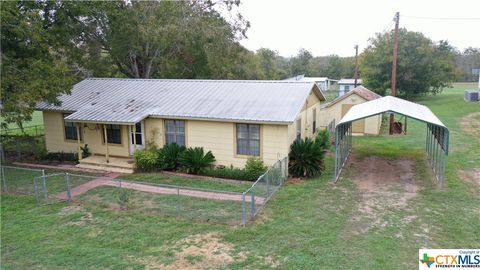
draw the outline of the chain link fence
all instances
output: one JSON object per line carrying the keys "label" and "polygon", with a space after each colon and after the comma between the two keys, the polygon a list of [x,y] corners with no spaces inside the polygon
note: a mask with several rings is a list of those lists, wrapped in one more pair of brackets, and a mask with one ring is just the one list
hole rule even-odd
{"label": "chain link fence", "polygon": [[34,169],[17,167],[7,166],[1,166],[0,169],[1,185],[1,189],[2,193],[33,195],[35,194],[34,186],[34,182],[33,177],[40,177],[45,175],[45,170]]}
{"label": "chain link fence", "polygon": [[249,220],[254,218],[282,185],[288,176],[288,160],[285,158],[278,161],[272,166],[245,192],[236,192],[169,185],[131,180],[115,179],[104,176],[85,175],[65,173],[58,173],[46,174],[45,171],[13,167],[2,167],[2,182],[7,184],[6,188],[13,188],[25,190],[24,194],[33,194],[39,204],[45,204],[57,202],[75,202],[86,206],[90,205],[112,210],[122,210],[157,215],[171,216],[215,223],[245,226]]}

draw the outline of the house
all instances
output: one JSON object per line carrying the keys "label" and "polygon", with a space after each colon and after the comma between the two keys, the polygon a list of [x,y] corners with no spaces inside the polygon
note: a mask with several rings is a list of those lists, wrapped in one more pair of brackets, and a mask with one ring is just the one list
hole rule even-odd
{"label": "house", "polygon": [[[326,120],[327,122],[320,121],[320,126],[325,127],[333,120],[336,125],[349,110],[352,106],[380,98],[381,96],[362,86],[358,86],[342,96],[335,99],[331,102],[322,106],[321,113],[321,120]],[[359,135],[368,134],[375,135],[379,134],[382,121],[382,115],[375,116],[353,122],[352,127],[352,133]]]}
{"label": "house", "polygon": [[351,90],[357,86],[362,85],[362,81],[361,79],[357,79],[357,84],[355,87],[355,79],[343,79],[343,78],[338,81],[338,86],[339,90],[337,97],[340,97]]}
{"label": "house", "polygon": [[87,144],[93,156],[79,161],[81,166],[113,166],[112,158],[125,166],[136,149],[141,149],[150,145],[160,147],[166,144],[175,143],[189,147],[202,147],[216,156],[216,165],[243,167],[248,158],[253,156],[260,157],[268,166],[288,155],[290,144],[297,138],[312,137],[320,119],[320,103],[326,99],[316,84],[310,82],[286,81],[189,80],[94,78],[89,78],[75,84],[70,94],[60,95],[61,106],[39,102],[37,109],[43,111],[46,146],[48,152],[80,152],[80,146]]}
{"label": "house", "polygon": [[313,82],[315,82],[320,89],[324,91],[325,91],[329,90],[331,86],[337,82],[339,80],[330,79],[327,77],[307,77],[303,74],[295,76],[283,80],[294,81]]}

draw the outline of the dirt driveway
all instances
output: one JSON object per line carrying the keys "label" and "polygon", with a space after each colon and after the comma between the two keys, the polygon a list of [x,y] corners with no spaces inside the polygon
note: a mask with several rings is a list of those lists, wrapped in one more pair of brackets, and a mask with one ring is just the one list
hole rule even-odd
{"label": "dirt driveway", "polygon": [[[351,173],[351,178],[356,185],[360,196],[358,204],[351,217],[349,228],[354,234],[361,234],[366,233],[372,229],[382,229],[397,221],[393,221],[391,213],[407,207],[409,201],[415,197],[419,188],[414,169],[414,162],[408,158],[392,159],[374,156],[358,157],[353,152],[348,161],[347,167]],[[417,217],[414,216],[405,216],[400,222],[409,222]]]}

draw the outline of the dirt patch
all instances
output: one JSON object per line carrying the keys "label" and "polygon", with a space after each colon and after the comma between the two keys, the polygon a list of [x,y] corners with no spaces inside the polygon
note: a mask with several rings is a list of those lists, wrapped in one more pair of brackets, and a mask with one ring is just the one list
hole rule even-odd
{"label": "dirt patch", "polygon": [[467,134],[479,136],[480,124],[480,112],[474,112],[476,113],[471,113],[463,117],[460,121],[460,125],[463,131],[467,133]]}
{"label": "dirt patch", "polygon": [[72,225],[81,226],[86,225],[90,223],[97,223],[101,220],[99,218],[95,218],[92,213],[87,211],[82,207],[78,205],[70,205],[72,206],[67,206],[61,209],[59,213],[60,216],[67,217],[67,219],[69,215],[80,214],[81,214],[80,218],[79,218],[75,220],[71,220],[65,223],[67,225]]}
{"label": "dirt patch", "polygon": [[466,181],[477,185],[480,187],[480,168],[473,168],[475,169],[467,170],[459,170],[459,172],[460,178]]}
{"label": "dirt patch", "polygon": [[[246,260],[249,256],[249,252],[236,252],[233,245],[229,243],[225,243],[220,235],[216,233],[209,233],[207,234],[199,234],[193,235],[169,245],[160,247],[159,250],[166,251],[175,251],[176,253],[172,263],[166,264],[159,262],[155,256],[150,256],[142,258],[131,258],[136,262],[143,264],[146,269],[185,269],[189,270],[198,269],[227,269],[230,264],[234,262],[241,262]],[[253,255],[254,259],[260,261],[262,264],[271,268],[275,268],[280,265],[280,261],[275,259],[271,256],[265,256]]]}
{"label": "dirt patch", "polygon": [[60,216],[64,216],[76,213],[83,211],[83,208],[81,206],[77,205],[70,205],[65,207],[64,207],[60,210],[59,214]]}
{"label": "dirt patch", "polygon": [[[351,155],[348,166],[352,172],[352,179],[357,186],[360,194],[360,201],[355,212],[351,217],[349,229],[356,234],[366,233],[373,228],[382,229],[390,225],[394,222],[390,216],[391,212],[406,207],[409,201],[415,197],[419,188],[415,178],[414,161],[405,158],[394,159],[372,156],[361,158]],[[399,225],[405,225],[417,217],[411,216],[407,216],[401,220]]]}

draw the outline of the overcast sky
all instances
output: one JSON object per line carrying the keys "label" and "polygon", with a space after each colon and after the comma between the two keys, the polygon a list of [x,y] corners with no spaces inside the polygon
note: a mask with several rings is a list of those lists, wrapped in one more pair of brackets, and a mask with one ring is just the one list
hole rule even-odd
{"label": "overcast sky", "polygon": [[[343,56],[354,56],[354,45],[358,43],[360,52],[367,46],[369,37],[373,37],[375,33],[394,28],[393,18],[396,11],[400,12],[400,27],[405,27],[411,31],[419,31],[434,41],[447,40],[454,46],[461,50],[469,46],[480,47],[480,0],[395,0],[358,0],[354,1],[340,0],[318,1],[310,0],[292,0],[288,1],[274,0],[243,0],[239,10],[244,17],[251,22],[251,28],[247,31],[248,39],[242,40],[241,44],[247,48],[254,51],[262,47],[273,49],[283,56],[291,56],[296,54],[300,48],[304,48],[312,52],[314,56],[322,56],[332,54]],[[414,17],[445,18],[443,19],[423,19]],[[446,18],[464,18],[462,20]]]}

